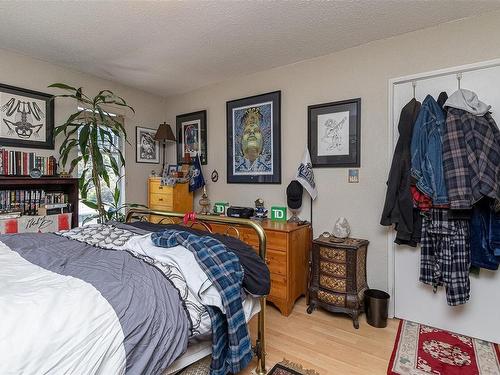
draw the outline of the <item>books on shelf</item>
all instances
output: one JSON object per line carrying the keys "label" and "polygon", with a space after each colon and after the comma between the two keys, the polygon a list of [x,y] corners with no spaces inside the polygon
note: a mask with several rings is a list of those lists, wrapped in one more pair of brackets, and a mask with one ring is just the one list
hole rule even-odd
{"label": "books on shelf", "polygon": [[46,191],[42,189],[12,189],[10,190],[0,190],[0,210],[7,211],[17,211],[25,215],[36,215],[41,207],[45,210],[57,209],[56,213],[71,212],[71,205],[69,202],[68,194],[61,192]]}
{"label": "books on shelf", "polygon": [[33,168],[39,168],[43,175],[50,176],[55,176],[57,173],[57,162],[54,156],[38,156],[33,152],[27,152],[8,150],[0,148],[0,175],[5,175],[28,176],[30,172]]}

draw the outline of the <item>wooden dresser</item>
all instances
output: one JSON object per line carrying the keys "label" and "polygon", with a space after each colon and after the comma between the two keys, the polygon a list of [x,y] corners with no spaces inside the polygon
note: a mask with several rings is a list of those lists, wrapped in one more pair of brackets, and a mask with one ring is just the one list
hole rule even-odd
{"label": "wooden dresser", "polygon": [[[160,186],[161,179],[158,177],[150,177],[148,180],[148,207],[153,210],[171,211],[178,212],[189,212],[193,211],[193,193],[189,191],[189,186],[187,183],[179,184],[172,186]],[[153,215],[151,215],[150,220],[151,222],[155,223],[160,221],[162,217]]]}
{"label": "wooden dresser", "polygon": [[341,243],[335,243],[321,237],[313,241],[311,272],[309,283],[309,306],[307,310],[309,314],[318,306],[332,312],[339,312],[348,314],[352,317],[354,327],[359,329],[358,316],[363,310],[364,291],[368,288],[366,277],[366,256],[369,240],[355,239],[350,238]]}
{"label": "wooden dresser", "polygon": [[[300,296],[305,295],[307,288],[307,277],[308,263],[312,232],[309,225],[298,226],[298,224],[265,220],[259,222],[266,233],[267,241],[267,255],[266,259],[271,275],[271,290],[267,300],[276,306],[284,316],[288,316],[291,312],[296,301]],[[241,239],[258,250],[258,238],[255,232],[250,228],[237,227]],[[211,224],[213,232],[231,235],[235,235],[234,230],[223,224]]]}

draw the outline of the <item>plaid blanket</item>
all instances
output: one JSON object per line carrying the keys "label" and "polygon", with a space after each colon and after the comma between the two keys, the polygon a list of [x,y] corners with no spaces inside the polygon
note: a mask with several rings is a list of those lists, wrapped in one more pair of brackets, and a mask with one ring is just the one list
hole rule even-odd
{"label": "plaid blanket", "polygon": [[212,322],[212,352],[211,375],[225,375],[229,373],[237,373],[247,366],[252,358],[252,352],[250,339],[242,306],[242,290],[243,270],[236,255],[228,250],[219,240],[206,236],[197,236],[185,231],[168,229],[160,232],[153,233],[151,238],[155,245],[166,248],[181,245],[192,252],[203,270],[214,284],[220,293],[225,310],[225,316],[219,308],[207,306]]}

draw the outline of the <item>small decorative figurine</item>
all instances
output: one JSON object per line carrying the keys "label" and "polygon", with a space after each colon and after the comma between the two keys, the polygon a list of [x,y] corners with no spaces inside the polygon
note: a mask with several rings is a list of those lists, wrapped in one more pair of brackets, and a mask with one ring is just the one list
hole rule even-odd
{"label": "small decorative figurine", "polygon": [[268,210],[264,207],[264,200],[261,198],[257,198],[259,199],[255,200],[255,208],[254,219],[261,220],[266,219],[267,217]]}
{"label": "small decorative figurine", "polygon": [[210,208],[211,204],[207,194],[206,186],[204,186],[203,189],[202,197],[199,201],[199,205],[201,206],[201,211],[198,213],[204,215],[209,215],[210,213]]}

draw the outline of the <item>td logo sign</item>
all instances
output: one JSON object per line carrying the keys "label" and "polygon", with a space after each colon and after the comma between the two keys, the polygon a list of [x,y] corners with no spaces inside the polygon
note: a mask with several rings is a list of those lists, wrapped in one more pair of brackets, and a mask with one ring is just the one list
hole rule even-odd
{"label": "td logo sign", "polygon": [[286,221],[287,215],[287,211],[286,207],[280,206],[272,206],[271,209],[271,220],[280,221]]}

